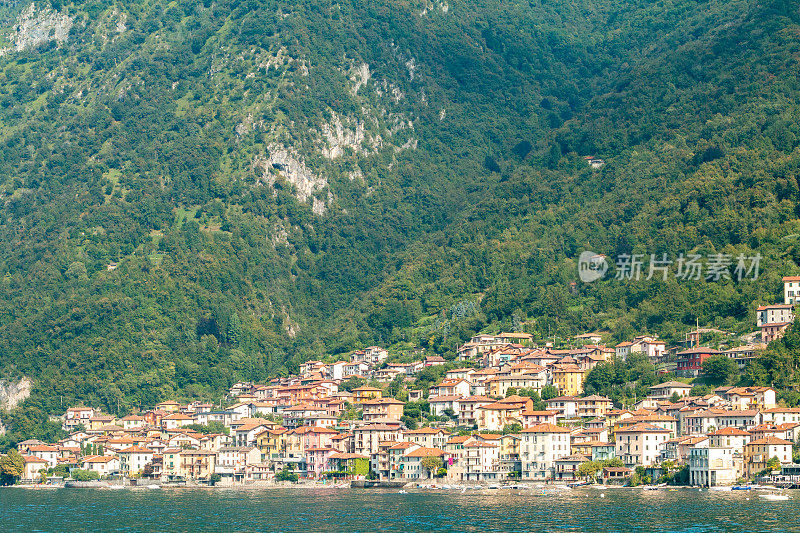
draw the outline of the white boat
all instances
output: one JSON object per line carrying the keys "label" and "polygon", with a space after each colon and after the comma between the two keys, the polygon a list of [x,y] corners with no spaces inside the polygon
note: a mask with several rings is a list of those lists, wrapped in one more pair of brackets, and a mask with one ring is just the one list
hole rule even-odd
{"label": "white boat", "polygon": [[152,484],[151,485],[147,485],[146,488],[152,490],[157,490],[162,488],[158,485]]}
{"label": "white boat", "polygon": [[488,484],[488,489],[499,489],[500,487],[499,485],[495,484],[490,484],[489,486]]}
{"label": "white boat", "polygon": [[790,499],[790,496],[781,494],[774,494],[770,493],[772,494],[759,494],[758,496],[761,498],[772,501],[785,501]]}

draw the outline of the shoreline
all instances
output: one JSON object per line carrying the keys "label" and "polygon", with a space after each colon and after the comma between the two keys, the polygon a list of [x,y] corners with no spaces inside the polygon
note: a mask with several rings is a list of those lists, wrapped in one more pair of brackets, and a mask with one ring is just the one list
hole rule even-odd
{"label": "shoreline", "polygon": [[753,486],[746,490],[735,489],[731,486],[698,487],[694,486],[642,486],[630,487],[615,485],[587,485],[571,487],[565,485],[521,484],[510,486],[489,486],[477,484],[471,485],[427,485],[410,482],[402,487],[372,487],[368,488],[329,484],[303,483],[284,484],[266,483],[241,484],[217,486],[156,484],[144,485],[122,485],[118,484],[78,486],[21,484],[4,486],[0,488],[45,491],[64,489],[75,489],[107,491],[125,490],[130,491],[144,491],[163,490],[172,491],[197,490],[205,492],[222,491],[262,491],[285,490],[345,490],[390,493],[418,493],[473,494],[517,494],[521,495],[550,496],[571,492],[582,493],[590,492],[599,495],[604,491],[677,492],[695,491],[702,492],[743,494],[754,493],[796,491],[800,489],[789,489],[772,486]]}

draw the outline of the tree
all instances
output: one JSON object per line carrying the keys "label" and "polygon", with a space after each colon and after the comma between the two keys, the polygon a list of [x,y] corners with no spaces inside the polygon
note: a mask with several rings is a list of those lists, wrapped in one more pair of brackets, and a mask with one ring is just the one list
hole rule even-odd
{"label": "tree", "polygon": [[387,387],[386,391],[386,395],[392,397],[397,398],[400,393],[402,389],[405,377],[404,374],[399,374],[391,381]]}
{"label": "tree", "polygon": [[20,478],[24,475],[25,463],[24,459],[16,449],[11,449],[7,454],[0,459],[0,485],[13,485]]}
{"label": "tree", "polygon": [[339,386],[339,389],[350,392],[354,389],[364,386],[366,382],[363,378],[353,376],[342,382]]}
{"label": "tree", "polygon": [[677,392],[673,392],[672,396],[670,398],[670,402],[674,404],[680,401],[680,396]]}
{"label": "tree", "polygon": [[289,481],[293,483],[298,481],[299,477],[296,473],[290,472],[288,465],[284,465],[283,469],[275,475],[276,481]]}
{"label": "tree", "polygon": [[238,313],[233,312],[230,317],[228,324],[227,333],[227,340],[230,345],[234,347],[238,347],[241,339],[242,325]]}
{"label": "tree", "polygon": [[87,481],[96,480],[100,477],[98,472],[92,470],[78,469],[74,469],[71,474],[72,478],[78,481]]}
{"label": "tree", "polygon": [[780,470],[781,466],[781,464],[780,459],[776,456],[770,459],[767,464],[767,470],[771,471],[775,471]]}
{"label": "tree", "polygon": [[206,434],[212,433],[217,434],[223,434],[228,435],[230,431],[230,428],[226,426],[221,422],[217,421],[211,421],[206,424],[192,424],[185,426],[188,429],[190,429],[199,433]]}
{"label": "tree", "polygon": [[596,461],[588,461],[579,465],[578,470],[578,475],[588,481],[591,479],[593,480],[602,467],[600,463]]}
{"label": "tree", "polygon": [[429,478],[433,476],[433,472],[438,472],[439,468],[441,468],[443,464],[441,458],[434,456],[427,456],[421,459],[420,464],[428,473]]}
{"label": "tree", "polygon": [[541,396],[542,400],[546,401],[553,398],[558,397],[559,393],[558,389],[552,384],[547,384],[542,388],[541,392]]}
{"label": "tree", "polygon": [[734,360],[722,354],[712,356],[703,361],[702,368],[704,374],[708,381],[718,385],[724,384],[733,378],[736,374],[737,370],[737,366]]}

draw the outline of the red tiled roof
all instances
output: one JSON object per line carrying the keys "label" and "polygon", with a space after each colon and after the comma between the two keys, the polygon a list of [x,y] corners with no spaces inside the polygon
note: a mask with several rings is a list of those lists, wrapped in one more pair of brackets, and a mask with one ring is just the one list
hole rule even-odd
{"label": "red tiled roof", "polygon": [[119,451],[118,454],[137,453],[147,453],[152,454],[153,450],[137,446],[133,446]]}
{"label": "red tiled roof", "polygon": [[751,441],[748,445],[787,445],[791,446],[792,442],[772,436],[768,436],[763,438]]}
{"label": "red tiled roof", "polygon": [[733,427],[727,427],[720,429],[708,434],[710,435],[729,436],[748,436],[751,434],[746,431]]}
{"label": "red tiled roof", "polygon": [[437,448],[421,447],[405,454],[406,457],[420,457],[439,456],[443,456],[446,452]]}
{"label": "red tiled roof", "polygon": [[570,429],[565,427],[557,426],[553,424],[547,423],[542,423],[522,430],[522,433],[571,433]]}
{"label": "red tiled roof", "polygon": [[657,432],[662,433],[669,433],[669,430],[644,422],[640,422],[625,428],[618,429],[616,433],[646,433],[644,432],[653,433]]}

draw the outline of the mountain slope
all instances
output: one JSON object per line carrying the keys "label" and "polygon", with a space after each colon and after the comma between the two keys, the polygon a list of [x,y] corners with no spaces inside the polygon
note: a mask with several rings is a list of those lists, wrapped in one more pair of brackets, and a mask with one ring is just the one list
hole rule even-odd
{"label": "mountain slope", "polygon": [[[779,2],[640,2],[632,0],[532,2],[348,2],[252,0],[248,2],[100,2],[4,6],[6,48],[0,59],[0,243],[0,342],[2,374],[35,376],[29,411],[34,418],[78,399],[125,411],[170,396],[214,396],[238,379],[261,379],[288,371],[304,359],[376,342],[406,347],[419,343],[442,354],[480,328],[522,327],[543,336],[607,327],[618,338],[648,330],[674,340],[697,319],[743,333],[752,329],[751,305],[773,299],[781,275],[797,268],[797,101],[797,12]],[[763,277],[738,284],[604,281],[570,290],[577,255],[585,248],[604,253],[762,253]],[[601,170],[590,170],[581,157],[594,153],[608,162]]]}

